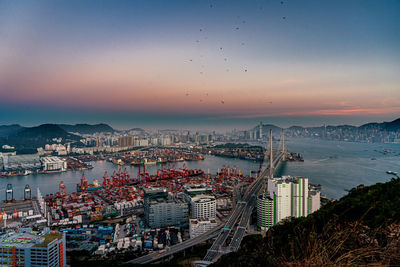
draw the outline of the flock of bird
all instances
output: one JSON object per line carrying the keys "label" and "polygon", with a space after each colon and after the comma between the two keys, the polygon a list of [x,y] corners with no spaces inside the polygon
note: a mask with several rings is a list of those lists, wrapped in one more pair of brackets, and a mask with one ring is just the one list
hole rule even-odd
{"label": "flock of bird", "polygon": [[[237,26],[233,28],[235,29],[233,30],[239,31],[241,27]],[[198,31],[203,33],[205,30],[206,29],[200,28]],[[247,68],[243,68],[243,70],[246,74],[248,71],[248,69]],[[225,102],[223,99],[219,101],[221,104],[225,104]],[[222,59],[226,62],[229,60],[227,59],[229,58],[225,57]],[[186,97],[189,97],[189,90],[187,90],[186,95]],[[214,4],[210,4],[209,8],[214,8]],[[241,20],[242,24],[246,24],[246,20]],[[196,43],[198,44],[200,43],[200,39],[196,39]],[[205,74],[204,73],[202,70],[198,73],[201,75]],[[219,47],[219,51],[223,51],[223,47]],[[194,62],[192,58],[188,60],[190,61],[188,62]],[[284,3],[284,1],[280,1],[280,4],[283,5]],[[284,15],[281,19],[286,20],[286,18]],[[244,46],[245,44],[245,42],[241,42],[241,45]],[[228,68],[227,67],[226,72],[228,72],[231,70]],[[200,99],[199,102],[203,102],[203,99]],[[272,104],[272,101],[268,101],[269,104]],[[205,35],[204,39],[208,39],[207,35],[206,37]],[[263,8],[261,5],[260,9],[262,10]],[[201,59],[203,56],[204,55],[200,55]],[[202,68],[204,68],[204,65],[201,65]],[[208,93],[206,93],[207,98],[208,97]]]}

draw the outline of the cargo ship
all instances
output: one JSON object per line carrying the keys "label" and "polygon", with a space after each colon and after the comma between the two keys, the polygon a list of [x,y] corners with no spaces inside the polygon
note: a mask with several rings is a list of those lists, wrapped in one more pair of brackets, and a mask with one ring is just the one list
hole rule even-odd
{"label": "cargo ship", "polygon": [[190,177],[199,176],[204,174],[204,171],[200,169],[191,169],[187,170],[187,175]]}
{"label": "cargo ship", "polygon": [[22,170],[20,171],[14,171],[4,172],[0,172],[0,177],[7,178],[7,177],[18,176],[25,176],[33,173],[31,172],[33,171],[27,170]]}
{"label": "cargo ship", "polygon": [[158,162],[156,160],[148,158],[145,158],[143,162],[143,164],[148,165],[154,165]]}
{"label": "cargo ship", "polygon": [[94,191],[102,189],[104,187],[100,184],[99,184],[97,180],[95,180],[94,179],[93,184],[86,184],[81,182],[80,184],[77,184],[77,192],[88,191]]}

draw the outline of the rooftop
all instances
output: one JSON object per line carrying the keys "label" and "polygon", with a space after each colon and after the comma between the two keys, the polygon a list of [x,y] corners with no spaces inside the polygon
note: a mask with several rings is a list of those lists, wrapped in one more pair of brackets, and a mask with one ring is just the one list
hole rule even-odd
{"label": "rooftop", "polygon": [[216,220],[215,219],[205,218],[198,218],[196,219],[190,219],[190,223],[193,224],[197,224],[202,223],[200,224],[216,223]]}
{"label": "rooftop", "polygon": [[192,201],[198,203],[204,202],[215,201],[215,197],[214,196],[206,195],[198,195],[194,197],[192,197]]}
{"label": "rooftop", "polygon": [[42,157],[41,160],[42,162],[47,163],[56,163],[63,162],[63,160],[57,157]]}
{"label": "rooftop", "polygon": [[62,239],[62,233],[52,233],[48,231],[42,232],[33,231],[29,228],[21,228],[17,231],[12,231],[0,234],[0,247],[11,247],[22,248],[22,249],[26,248],[35,247],[46,247],[51,242],[56,239]]}
{"label": "rooftop", "polygon": [[299,179],[309,179],[305,177],[297,177],[287,176],[283,176],[279,178],[274,178],[273,181],[279,184],[282,183],[288,183],[292,182],[293,183],[298,183]]}

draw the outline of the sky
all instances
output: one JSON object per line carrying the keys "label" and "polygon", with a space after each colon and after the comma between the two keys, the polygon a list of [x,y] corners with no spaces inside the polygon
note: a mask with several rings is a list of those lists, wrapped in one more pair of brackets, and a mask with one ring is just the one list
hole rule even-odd
{"label": "sky", "polygon": [[144,127],[195,128],[214,129],[251,127],[260,121],[285,127],[290,125],[353,124],[357,125],[372,121],[392,121],[400,116],[400,1],[339,0],[331,1],[309,0],[301,1],[287,0],[199,1],[149,0],[119,1],[0,1],[0,124],[18,123],[27,126],[43,123],[108,123],[116,128]]}

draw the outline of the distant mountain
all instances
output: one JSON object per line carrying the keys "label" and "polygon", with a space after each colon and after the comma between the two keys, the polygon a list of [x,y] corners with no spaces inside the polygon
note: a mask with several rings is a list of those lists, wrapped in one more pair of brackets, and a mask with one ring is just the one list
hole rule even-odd
{"label": "distant mountain", "polygon": [[383,125],[386,130],[391,131],[396,131],[400,130],[400,118],[398,119],[397,119],[391,122],[384,122]]}
{"label": "distant mountain", "polygon": [[292,126],[287,129],[289,130],[294,130],[292,131],[302,130],[305,128],[301,126]]}
{"label": "distant mountain", "polygon": [[14,146],[18,149],[25,148],[23,149],[41,147],[48,143],[54,143],[53,138],[62,138],[62,143],[65,143],[67,141],[73,141],[71,142],[80,141],[81,137],[67,132],[55,124],[44,124],[39,126],[33,127],[23,128],[14,132],[6,137],[0,138],[0,145],[5,144]]}
{"label": "distant mountain", "polygon": [[88,124],[74,124],[76,125],[61,124],[57,125],[60,127],[64,130],[68,132],[73,132],[83,134],[92,134],[102,132],[106,132],[110,133],[115,132],[115,130],[107,124],[102,123],[100,124],[96,124],[92,125]]}
{"label": "distant mountain", "polygon": [[13,138],[37,139],[47,139],[60,138],[72,140],[79,140],[82,138],[78,136],[71,134],[67,132],[57,125],[55,124],[44,124],[35,127],[31,127],[25,128],[7,137],[10,139]]}
{"label": "distant mountain", "polygon": [[368,123],[360,126],[359,128],[364,129],[377,129],[389,131],[399,131],[400,129],[400,118],[390,122],[376,123],[377,122],[372,123]]}
{"label": "distant mountain", "polygon": [[132,131],[145,132],[145,130],[141,128],[133,128],[127,131]]}
{"label": "distant mountain", "polygon": [[18,124],[15,124],[11,125],[0,125],[0,137],[4,137],[21,130],[26,128],[24,127],[23,127]]}

